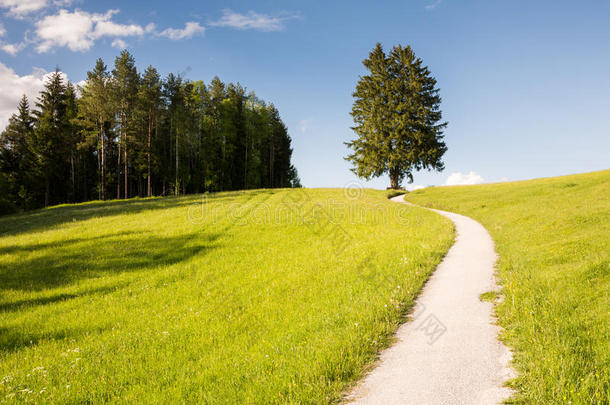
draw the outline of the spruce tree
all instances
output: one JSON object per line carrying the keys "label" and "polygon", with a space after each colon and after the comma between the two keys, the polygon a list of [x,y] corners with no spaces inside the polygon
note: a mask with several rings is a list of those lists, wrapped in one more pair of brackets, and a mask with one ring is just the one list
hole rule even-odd
{"label": "spruce tree", "polygon": [[146,139],[145,143],[146,167],[147,190],[146,195],[152,197],[152,178],[153,150],[153,133],[156,133],[158,126],[159,112],[162,103],[161,96],[161,82],[160,77],[156,69],[149,65],[142,77],[138,92],[139,104],[139,111],[143,114],[145,123]]}
{"label": "spruce tree", "polygon": [[30,149],[30,146],[33,140],[33,125],[34,121],[30,111],[28,98],[24,94],[19,103],[17,113],[12,115],[6,128],[0,135],[0,170],[4,175],[5,186],[3,192],[2,198],[8,201],[12,205],[24,209],[29,208],[31,204],[33,187],[30,169],[33,163],[33,156]]}
{"label": "spruce tree", "polygon": [[70,177],[69,164],[70,148],[74,146],[69,144],[70,129],[67,117],[66,88],[59,70],[57,69],[48,79],[43,90],[39,95],[34,114],[36,118],[36,124],[31,145],[31,150],[34,156],[33,174],[40,180],[43,186],[38,188],[43,196],[44,206],[67,201],[67,195],[68,185],[65,180]]}
{"label": "spruce tree", "polygon": [[154,68],[149,66],[142,78],[138,75],[133,57],[125,50],[115,61],[114,69],[110,75],[102,60],[97,60],[79,94],[71,83],[66,83],[58,70],[48,77],[32,114],[25,96],[6,128],[0,135],[0,212],[13,212],[16,208],[27,209],[47,205],[88,200],[92,198],[108,199],[108,190],[113,187],[116,169],[117,198],[173,193],[186,193],[268,187],[298,187],[300,183],[295,167],[291,163],[291,139],[277,109],[261,100],[237,83],[224,83],[216,76],[207,86],[201,81],[191,82],[171,73],[163,83]]}
{"label": "spruce tree", "polygon": [[119,127],[119,143],[117,197],[120,198],[121,168],[121,159],[123,165],[122,169],[123,185],[123,198],[128,198],[129,193],[128,180],[129,154],[131,135],[135,129],[133,117],[136,104],[139,79],[133,56],[127,51],[123,50],[119,56],[115,58],[115,67],[112,72],[113,98],[116,107],[115,111]]}
{"label": "spruce tree", "polygon": [[[112,119],[113,110],[112,109],[111,98],[110,77],[106,66],[100,57],[96,62],[94,70],[87,72],[87,80],[81,90],[81,97],[79,101],[79,114],[81,118],[81,124],[85,132],[85,137],[96,147],[99,167],[99,191],[98,198],[106,200],[106,175],[108,142],[107,137],[106,128]],[[89,132],[90,127],[93,131]]]}
{"label": "spruce tree", "polygon": [[441,121],[442,115],[440,108],[441,99],[434,79],[429,70],[415,55],[410,47],[395,46],[387,56],[379,42],[363,63],[369,74],[360,77],[353,95],[355,99],[351,114],[355,124],[352,128],[358,137],[354,140],[345,144],[353,151],[346,159],[353,164],[352,171],[361,178],[370,179],[388,172],[392,189],[398,189],[405,177],[409,182],[413,182],[413,172],[423,169],[443,171],[444,166],[441,159],[447,148],[443,140],[443,131],[447,124]]}

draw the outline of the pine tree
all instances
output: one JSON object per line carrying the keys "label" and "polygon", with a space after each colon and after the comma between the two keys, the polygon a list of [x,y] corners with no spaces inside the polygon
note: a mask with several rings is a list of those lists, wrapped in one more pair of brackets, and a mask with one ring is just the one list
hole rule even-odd
{"label": "pine tree", "polygon": [[161,82],[160,77],[156,69],[149,65],[142,77],[138,93],[139,103],[139,108],[145,117],[146,141],[145,152],[146,150],[146,169],[147,189],[146,196],[152,197],[152,170],[153,152],[152,148],[153,144],[153,133],[158,129],[158,121],[162,102],[161,97]]}
{"label": "pine tree", "polygon": [[123,198],[128,198],[129,193],[128,180],[129,151],[131,139],[130,134],[135,130],[133,116],[137,99],[137,95],[139,79],[133,56],[127,51],[123,50],[119,56],[115,59],[115,67],[112,73],[113,79],[112,83],[114,100],[116,104],[116,113],[119,126],[119,155],[117,193],[117,198],[120,198],[120,174],[121,158],[123,165]]}
{"label": "pine tree", "polygon": [[57,68],[50,76],[36,103],[37,108],[34,112],[36,123],[31,149],[34,155],[34,164],[33,170],[35,177],[42,181],[44,190],[43,194],[44,206],[48,206],[53,203],[66,202],[68,198],[68,185],[65,180],[70,178],[69,159],[73,145],[69,144],[70,133],[71,129],[67,118],[66,87],[60,73]]}
{"label": "pine tree", "polygon": [[[106,66],[100,57],[96,62],[94,70],[87,72],[87,80],[81,91],[81,97],[79,101],[79,111],[81,118],[81,125],[85,128],[93,127],[93,134],[99,161],[99,199],[106,200],[106,175],[107,137],[106,128],[108,125],[108,121],[112,119],[112,109],[111,98],[110,77]],[[89,134],[85,133],[86,138]]]}
{"label": "pine tree", "polygon": [[78,199],[77,195],[78,193],[77,165],[78,153],[78,146],[80,142],[78,126],[78,110],[76,96],[76,90],[73,84],[68,82],[65,87],[65,115],[63,118],[65,131],[65,135],[63,139],[65,150],[69,157],[70,173],[70,184],[67,195],[67,201],[75,203]]}
{"label": "pine tree", "polygon": [[30,207],[32,195],[32,185],[30,167],[33,162],[33,156],[30,151],[30,145],[32,141],[33,133],[33,118],[31,114],[27,97],[23,95],[19,103],[17,113],[12,115],[6,128],[0,135],[0,170],[4,175],[5,186],[2,194],[2,198],[8,201],[11,205],[25,209]]}
{"label": "pine tree", "polygon": [[164,82],[150,65],[141,79],[137,72],[133,57],[124,50],[117,59],[111,75],[102,60],[98,58],[79,94],[72,84],[66,83],[58,70],[49,76],[32,113],[25,97],[20,102],[18,112],[12,116],[8,126],[0,135],[0,213],[60,203],[83,201],[95,198],[107,199],[109,188],[117,186],[116,198],[173,193],[186,193],[268,187],[296,187],[301,185],[295,168],[291,163],[291,139],[277,109],[261,100],[237,83],[224,84],[217,76],[207,86],[201,81],[191,82],[171,73]]}
{"label": "pine tree", "polygon": [[441,171],[444,167],[441,159],[447,148],[443,141],[443,131],[447,123],[441,122],[442,116],[440,109],[441,100],[435,79],[431,76],[429,69],[414,54],[410,47],[395,46],[387,56],[379,42],[363,63],[369,74],[361,77],[353,94],[355,99],[351,114],[355,124],[353,129],[358,138],[345,144],[354,151],[346,159],[354,165],[352,171],[360,177],[367,179],[389,173],[391,188],[398,189],[405,178],[412,183],[414,171],[424,169]]}

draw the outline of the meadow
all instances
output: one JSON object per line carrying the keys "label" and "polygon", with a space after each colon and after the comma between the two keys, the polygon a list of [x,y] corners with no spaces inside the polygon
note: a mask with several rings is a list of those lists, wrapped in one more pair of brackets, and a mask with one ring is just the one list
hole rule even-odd
{"label": "meadow", "polygon": [[389,345],[399,323],[403,322],[422,286],[454,240],[452,223],[427,210],[389,202],[385,192],[368,190],[295,190],[264,190],[64,205],[0,218],[0,403],[81,403],[336,403],[372,364],[379,350]]}
{"label": "meadow", "polygon": [[[542,404],[610,404],[610,170],[592,173],[516,182],[469,186],[438,187],[415,191],[406,195],[406,200],[419,205],[460,213],[476,219],[486,227],[494,239],[499,256],[498,275],[503,287],[495,310],[504,329],[502,338],[514,351],[514,361],[519,377],[510,384],[516,389],[515,403]],[[494,294],[486,294],[487,300]]]}

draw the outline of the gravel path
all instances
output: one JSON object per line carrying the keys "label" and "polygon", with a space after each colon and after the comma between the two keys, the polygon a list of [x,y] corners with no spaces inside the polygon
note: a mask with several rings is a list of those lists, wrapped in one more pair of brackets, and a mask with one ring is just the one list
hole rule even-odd
{"label": "gravel path", "polygon": [[[468,217],[443,211],[433,210],[454,222],[458,234],[455,243],[429,280],[418,299],[411,321],[404,324],[396,331],[397,342],[381,354],[379,363],[346,399],[355,404],[496,404],[509,397],[512,391],[502,385],[514,375],[509,366],[511,353],[497,338],[499,329],[494,323],[492,304],[479,299],[480,294],[496,289],[494,276],[496,256],[492,239],[483,226]],[[403,196],[397,196],[392,201],[404,203]]]}

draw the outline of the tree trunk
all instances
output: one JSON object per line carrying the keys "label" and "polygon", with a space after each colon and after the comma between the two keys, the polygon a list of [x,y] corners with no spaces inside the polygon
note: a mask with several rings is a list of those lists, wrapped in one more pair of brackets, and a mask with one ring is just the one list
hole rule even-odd
{"label": "tree trunk", "polygon": [[124,140],[125,144],[123,148],[124,152],[124,157],[123,161],[124,167],[124,198],[127,199],[128,197],[128,164],[127,143],[127,135],[125,130],[124,136]]}
{"label": "tree trunk", "polygon": [[150,112],[149,113],[148,127],[147,152],[147,197],[151,197],[151,132],[152,116]]}
{"label": "tree trunk", "polygon": [[391,183],[390,188],[395,190],[400,189],[399,178],[399,169],[393,168],[392,167],[389,171],[390,177],[390,181]]}
{"label": "tree trunk", "polygon": [[244,189],[247,189],[247,180],[248,160],[248,137],[246,132],[245,149],[245,154],[244,173],[244,182],[243,180]]}
{"label": "tree trunk", "polygon": [[101,145],[101,199],[105,201],[105,136],[103,128],[103,122],[101,119],[100,123]]}
{"label": "tree trunk", "polygon": [[[100,145],[98,142],[98,147],[97,154],[98,173],[100,176],[98,179],[98,200],[102,199],[101,194],[102,196],[101,185],[101,172],[102,174],[101,165],[101,149],[99,146]],[[84,176],[85,179],[88,176]],[[86,186],[85,189],[86,191]]]}
{"label": "tree trunk", "polygon": [[118,146],[118,150],[117,175],[117,199],[120,199],[121,195],[120,193],[121,177],[121,152],[122,154],[121,143],[122,143],[121,138],[122,129],[120,129],[119,134]]}
{"label": "tree trunk", "polygon": [[71,171],[71,180],[72,186],[71,197],[72,203],[76,202],[75,194],[76,190],[75,177],[74,158],[73,152],[70,157]]}
{"label": "tree trunk", "polygon": [[45,207],[48,207],[50,202],[50,195],[49,197],[50,191],[50,186],[48,177],[46,177],[45,180]]}
{"label": "tree trunk", "polygon": [[179,179],[178,175],[179,163],[179,158],[178,145],[179,147],[178,138],[178,133],[176,130],[176,135],[175,144],[176,148],[175,153],[175,168],[176,172],[175,175],[175,195],[179,195]]}
{"label": "tree trunk", "polygon": [[274,175],[274,139],[273,134],[274,133],[270,132],[269,147],[269,180],[270,178],[269,184],[270,188],[274,188],[274,183],[273,179]]}

